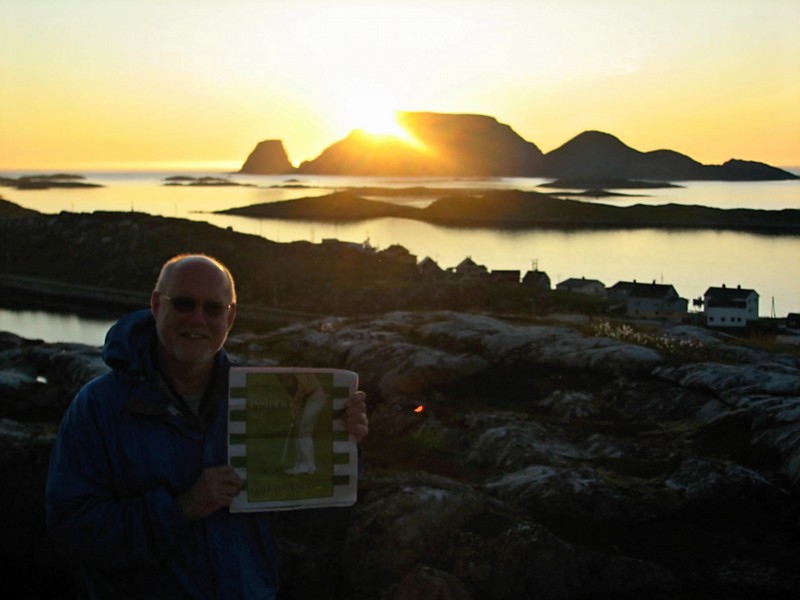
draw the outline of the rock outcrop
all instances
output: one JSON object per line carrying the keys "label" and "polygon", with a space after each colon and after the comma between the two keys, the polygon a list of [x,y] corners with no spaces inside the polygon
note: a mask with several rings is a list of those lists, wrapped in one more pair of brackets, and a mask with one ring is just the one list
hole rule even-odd
{"label": "rock outcrop", "polygon": [[398,121],[409,133],[414,140],[410,142],[388,136],[374,136],[362,131],[355,131],[346,138],[325,149],[319,157],[302,163],[298,168],[300,173],[334,175],[458,176],[469,177],[504,176],[528,176],[539,170],[543,153],[534,144],[523,139],[507,125],[500,123],[492,117],[482,115],[430,113],[426,112],[399,112]]}
{"label": "rock outcrop", "polygon": [[545,154],[533,143],[522,138],[510,127],[487,115],[422,112],[399,112],[397,121],[410,135],[410,140],[389,136],[378,136],[357,130],[326,148],[317,158],[301,163],[297,170],[302,173],[318,175],[490,177],[536,177],[597,179],[602,178],[666,181],[691,180],[724,180],[729,181],[797,179],[796,175],[763,163],[733,159],[721,165],[704,165],[689,157],[673,150],[639,151],[629,147],[612,135],[596,131],[583,132],[557,149]]}
{"label": "rock outcrop", "polygon": [[671,150],[661,150],[642,152],[629,147],[613,135],[596,131],[588,131],[580,134],[560,147],[546,154],[543,160],[543,174],[548,177],[567,178],[595,178],[604,177],[631,180],[715,180],[734,181],[795,179],[794,175],[783,170],[761,163],[751,161],[731,160],[722,165],[704,165],[687,156]]}
{"label": "rock outcrop", "polygon": [[[796,552],[800,487],[800,359],[750,347],[718,334],[683,326],[659,332],[659,344],[635,345],[565,325],[516,325],[486,316],[449,312],[396,312],[366,318],[329,318],[260,334],[241,333],[229,339],[228,350],[238,363],[337,367],[355,370],[368,394],[371,432],[362,444],[362,471],[358,503],[351,509],[328,509],[284,515],[277,520],[287,598],[660,598],[791,598],[800,593],[800,560]],[[28,473],[25,501],[5,492],[2,500],[18,511],[3,524],[13,542],[4,554],[41,570],[37,582],[57,581],[54,558],[43,550],[40,487],[54,424],[77,385],[105,368],[97,362],[98,349],[37,343],[6,336],[0,354],[0,391],[3,396],[1,437],[4,475]]]}
{"label": "rock outcrop", "polygon": [[252,151],[243,164],[239,172],[240,174],[259,175],[276,175],[292,173],[295,169],[289,160],[281,140],[265,140],[258,143],[254,150]]}

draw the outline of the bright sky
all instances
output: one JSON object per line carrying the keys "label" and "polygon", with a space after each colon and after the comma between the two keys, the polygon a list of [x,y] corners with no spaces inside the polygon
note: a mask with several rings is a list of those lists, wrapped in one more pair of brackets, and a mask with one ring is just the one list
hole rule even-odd
{"label": "bright sky", "polygon": [[789,0],[2,0],[0,27],[0,169],[37,169],[151,167],[156,163],[202,163],[212,168],[238,168],[259,140],[281,138],[293,163],[312,158],[357,127],[379,129],[394,109],[492,115],[547,153],[590,128],[611,133],[638,150],[674,149],[710,165],[736,157],[781,166],[800,165],[800,1]]}

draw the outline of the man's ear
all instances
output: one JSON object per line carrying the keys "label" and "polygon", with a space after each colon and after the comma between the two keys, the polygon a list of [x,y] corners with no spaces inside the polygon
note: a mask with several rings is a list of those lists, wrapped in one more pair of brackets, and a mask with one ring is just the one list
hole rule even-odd
{"label": "man's ear", "polygon": [[155,318],[157,315],[160,305],[160,300],[159,293],[155,290],[151,293],[150,302],[150,306],[151,312]]}
{"label": "man's ear", "polygon": [[227,320],[227,326],[229,332],[231,330],[235,320],[236,314],[236,305],[237,304],[233,303],[228,311]]}

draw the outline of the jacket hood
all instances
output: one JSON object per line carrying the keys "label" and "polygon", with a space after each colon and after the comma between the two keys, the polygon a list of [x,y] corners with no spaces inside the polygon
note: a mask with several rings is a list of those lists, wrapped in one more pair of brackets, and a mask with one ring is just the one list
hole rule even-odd
{"label": "jacket hood", "polygon": [[[142,309],[122,317],[107,333],[102,355],[105,362],[110,368],[126,377],[130,386],[128,408],[140,414],[159,415],[169,411],[169,405],[175,402],[175,396],[157,370],[155,359],[156,335],[155,320],[149,309]],[[207,391],[213,398],[225,395],[228,384],[227,375],[227,368],[230,364],[224,349],[216,354],[213,376]],[[214,406],[207,404],[209,408],[200,415],[201,425],[213,416]]]}
{"label": "jacket hood", "polygon": [[113,369],[131,375],[144,373],[148,368],[149,360],[155,328],[155,321],[150,309],[142,309],[124,316],[114,325],[110,328],[106,336],[102,356],[106,364]]}

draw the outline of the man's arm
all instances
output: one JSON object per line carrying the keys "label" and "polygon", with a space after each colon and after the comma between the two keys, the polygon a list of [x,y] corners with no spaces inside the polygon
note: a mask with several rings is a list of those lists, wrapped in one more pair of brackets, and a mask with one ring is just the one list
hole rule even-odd
{"label": "man's arm", "polygon": [[140,494],[127,496],[120,493],[114,483],[114,477],[125,477],[124,466],[116,464],[106,436],[115,435],[92,408],[93,400],[109,401],[89,386],[80,392],[64,416],[51,456],[46,492],[46,514],[49,533],[56,547],[70,558],[80,562],[102,566],[132,566],[157,562],[174,546],[176,532],[187,523],[187,517],[170,489],[165,486],[156,486]]}

